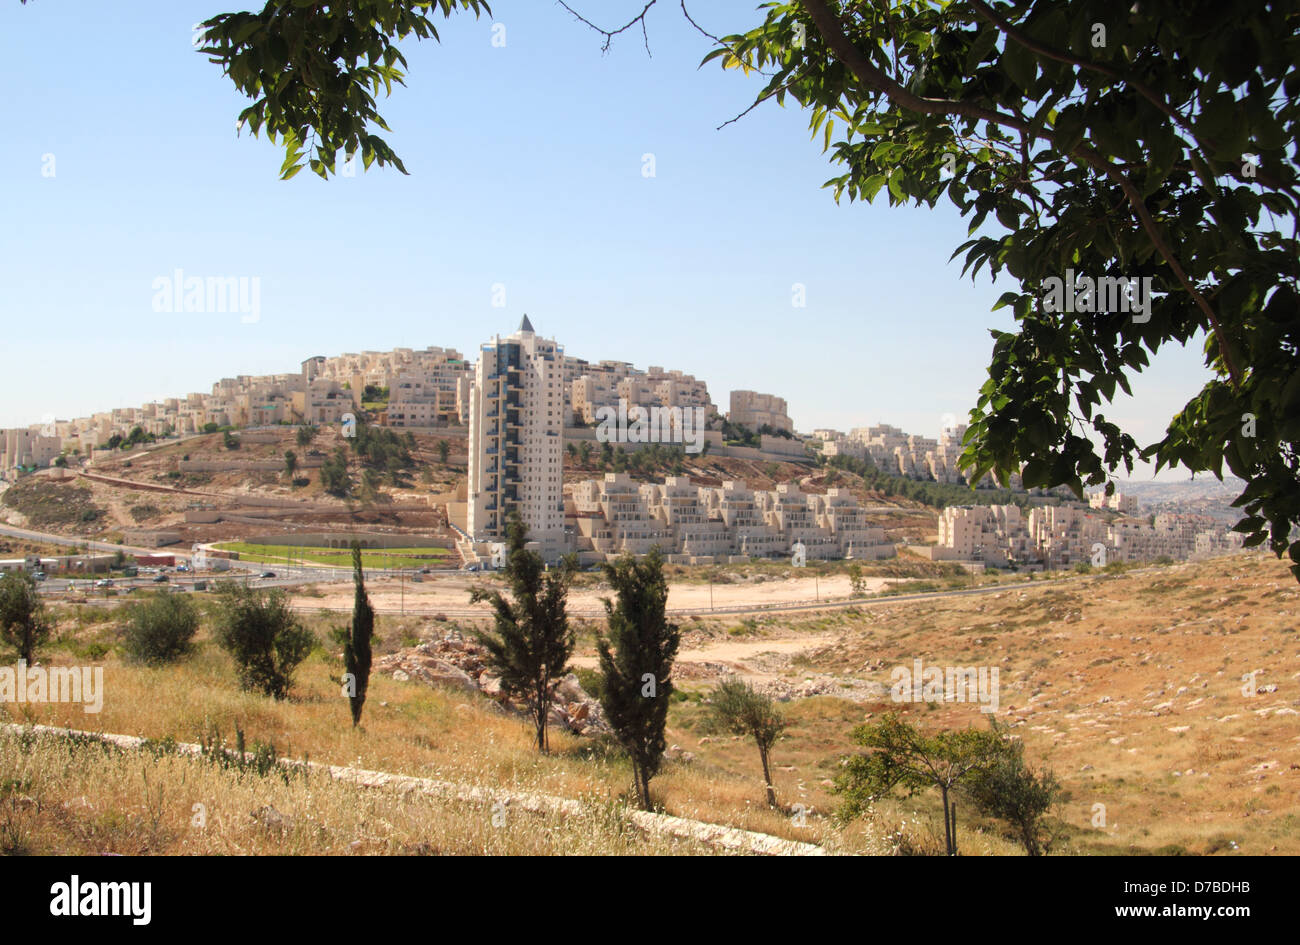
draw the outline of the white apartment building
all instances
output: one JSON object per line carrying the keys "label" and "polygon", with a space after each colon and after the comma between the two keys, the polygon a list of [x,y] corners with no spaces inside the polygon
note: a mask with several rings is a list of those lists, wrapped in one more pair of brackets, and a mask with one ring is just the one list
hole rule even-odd
{"label": "white apartment building", "polygon": [[731,423],[743,426],[747,429],[756,431],[765,425],[777,430],[792,433],[794,428],[791,420],[788,415],[788,406],[785,399],[774,395],[745,390],[737,390],[730,393],[730,410],[727,417]]}
{"label": "white apartment building", "polygon": [[563,349],[553,340],[539,339],[526,315],[515,334],[481,345],[469,410],[468,531],[476,543],[504,541],[509,513],[517,511],[546,558],[557,559],[565,550],[563,486]]}
{"label": "white apartment building", "polygon": [[27,469],[48,467],[59,456],[62,449],[61,437],[45,435],[40,424],[29,428],[0,429],[0,473],[8,477],[17,472],[20,468]]}
{"label": "white apartment building", "polygon": [[1104,492],[1091,493],[1088,497],[1090,507],[1095,509],[1116,511],[1126,515],[1137,515],[1139,508],[1136,496],[1124,494],[1117,491],[1108,497]]}
{"label": "white apartment building", "polygon": [[607,473],[601,478],[574,484],[572,520],[576,550],[610,557],[626,552],[642,555],[657,546],[666,555],[694,561],[739,555],[761,557],[790,557],[796,543],[803,543],[807,560],[846,557],[869,559],[893,557],[897,550],[881,529],[866,524],[862,508],[847,490],[831,489],[824,495],[804,495],[794,484],[779,485],[776,490],[755,492],[739,481],[726,481],[719,487],[693,485],[687,477],[668,477],[661,483],[637,484],[625,473]]}

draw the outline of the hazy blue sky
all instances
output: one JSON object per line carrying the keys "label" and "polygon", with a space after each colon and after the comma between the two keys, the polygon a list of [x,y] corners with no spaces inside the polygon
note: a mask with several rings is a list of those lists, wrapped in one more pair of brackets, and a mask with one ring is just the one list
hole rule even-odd
{"label": "hazy blue sky", "polygon": [[[714,128],[749,105],[760,80],[697,65],[710,46],[667,1],[650,12],[650,59],[638,33],[620,36],[602,57],[599,37],[548,0],[498,0],[492,8],[506,30],[505,48],[491,46],[493,20],[461,15],[440,26],[442,44],[408,42],[409,84],[380,105],[410,176],[386,169],[323,182],[305,170],[289,183],[276,179],[282,153],[262,139],[235,136],[235,117],[246,101],[190,44],[193,23],[239,6],[214,0],[42,0],[0,4],[0,128],[0,274],[5,352],[0,373],[0,426],[24,425],[208,388],[222,376],[293,371],[309,355],[403,346],[452,345],[471,355],[492,333],[513,331],[522,313],[574,355],[676,367],[704,378],[723,409],[732,388],[780,393],[800,430],[887,422],[933,436],[946,413],[964,417],[984,379],[992,328],[1011,324],[989,308],[1005,286],[960,278],[960,262],[945,262],[966,231],[955,211],[837,204],[820,185],[835,172],[808,133],[804,112],[768,104],[719,132]],[[1162,354],[1129,401],[1105,411],[1145,442],[1156,437],[1206,374],[1198,346]],[[188,275],[258,277],[261,284],[261,320],[245,325],[238,314],[156,314],[152,282],[180,268]],[[703,27],[721,35],[756,23],[755,1],[711,0],[691,8]],[[642,2],[580,0],[578,8],[603,25],[622,23]],[[792,284],[806,285],[807,307],[791,306]],[[505,284],[507,305],[492,307],[492,284]],[[656,177],[641,175],[646,153],[655,155]],[[41,176],[45,155],[54,155],[54,177]]]}

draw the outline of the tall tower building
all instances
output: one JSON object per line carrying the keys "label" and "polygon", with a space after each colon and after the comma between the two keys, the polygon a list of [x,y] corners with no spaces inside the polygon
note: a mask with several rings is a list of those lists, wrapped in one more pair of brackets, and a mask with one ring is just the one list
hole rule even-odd
{"label": "tall tower building", "polygon": [[505,541],[509,513],[516,509],[528,529],[530,541],[537,542],[542,555],[552,561],[564,553],[564,511],[562,485],[563,451],[564,373],[563,348],[553,340],[538,338],[526,314],[516,332],[506,338],[498,338],[481,346],[469,403],[468,531],[475,543]]}

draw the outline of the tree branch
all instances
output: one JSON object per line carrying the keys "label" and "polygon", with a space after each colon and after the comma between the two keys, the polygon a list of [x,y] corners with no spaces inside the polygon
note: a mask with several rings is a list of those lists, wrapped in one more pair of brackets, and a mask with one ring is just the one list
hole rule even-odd
{"label": "tree branch", "polygon": [[[1021,116],[992,110],[967,102],[921,97],[907,90],[872,64],[842,30],[837,16],[823,0],[800,0],[827,45],[838,59],[852,70],[859,79],[879,91],[901,108],[922,113],[956,115],[1016,129],[1022,134],[1046,140],[1060,150],[1054,133],[1046,130],[1037,131]],[[1240,385],[1240,372],[1228,347],[1216,315],[1202,294],[1194,286],[1168,244],[1161,235],[1137,188],[1120,170],[1087,146],[1081,143],[1066,153],[1112,179],[1124,192],[1149,239],[1168,264],[1181,285],[1205,316],[1215,334],[1220,355],[1234,387]]]}
{"label": "tree branch", "polygon": [[658,0],[648,0],[640,13],[623,26],[614,30],[606,30],[597,26],[578,13],[563,0],[556,0],[559,4],[579,21],[605,37],[601,52],[607,53],[611,45],[613,37],[629,29],[639,22],[642,28],[647,55],[651,56],[648,40],[648,34],[646,30],[645,18],[648,11]]}

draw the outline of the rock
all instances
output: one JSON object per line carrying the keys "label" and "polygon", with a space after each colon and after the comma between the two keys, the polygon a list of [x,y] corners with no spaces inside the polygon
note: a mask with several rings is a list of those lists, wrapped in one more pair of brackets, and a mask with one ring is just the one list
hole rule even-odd
{"label": "rock", "polygon": [[499,677],[493,675],[487,671],[483,671],[478,678],[478,684],[481,691],[492,699],[501,700],[505,698],[505,694]]}
{"label": "rock", "polygon": [[290,827],[292,823],[292,819],[282,814],[271,805],[266,805],[249,813],[250,817],[256,822],[269,829],[282,832]]}

